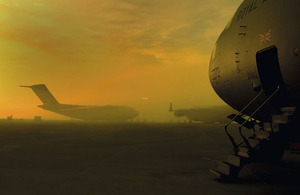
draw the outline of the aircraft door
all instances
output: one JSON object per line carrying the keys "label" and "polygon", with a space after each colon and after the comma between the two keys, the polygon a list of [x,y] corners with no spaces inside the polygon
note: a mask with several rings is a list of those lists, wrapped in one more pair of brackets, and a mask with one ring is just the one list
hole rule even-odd
{"label": "aircraft door", "polygon": [[281,73],[278,57],[278,51],[276,46],[272,46],[270,47],[257,52],[256,57],[258,73],[259,75],[262,87],[266,95],[269,96],[276,90],[279,84],[281,88],[279,94],[277,95],[275,99],[274,97],[272,103],[280,104],[281,105],[288,101],[288,95],[286,90],[284,84]]}

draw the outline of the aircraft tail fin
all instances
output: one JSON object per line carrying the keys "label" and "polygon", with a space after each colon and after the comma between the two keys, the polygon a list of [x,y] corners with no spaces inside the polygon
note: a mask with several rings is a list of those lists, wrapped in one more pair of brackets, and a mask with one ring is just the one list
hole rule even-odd
{"label": "aircraft tail fin", "polygon": [[169,112],[173,112],[173,106],[171,101],[170,105]]}
{"label": "aircraft tail fin", "polygon": [[47,85],[41,84],[36,84],[38,85],[24,86],[19,86],[22,87],[26,87],[31,88],[34,92],[39,98],[43,103],[46,106],[51,106],[58,105],[59,103],[55,98],[50,92],[46,86]]}

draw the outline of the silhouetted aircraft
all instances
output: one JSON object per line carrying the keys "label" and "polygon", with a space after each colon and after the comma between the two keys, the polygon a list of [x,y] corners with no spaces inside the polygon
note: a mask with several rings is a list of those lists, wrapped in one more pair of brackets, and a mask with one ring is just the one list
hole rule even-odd
{"label": "silhouetted aircraft", "polygon": [[[233,155],[229,156],[227,161],[218,163],[218,170],[213,172],[223,177],[236,177],[244,163],[265,161],[272,162],[280,160],[283,154],[284,150],[294,143],[299,141],[300,129],[299,125],[300,81],[300,38],[299,40],[300,28],[299,22],[300,14],[300,0],[290,0],[286,1],[278,0],[245,0],[240,6],[221,34],[216,43],[211,56],[209,71],[210,81],[216,93],[229,105],[240,112],[239,114],[233,114],[229,116],[231,121],[225,126],[225,130],[233,146]],[[235,130],[238,130],[243,142],[239,144],[236,140],[230,133]],[[229,125],[234,121],[240,124],[239,129],[235,129]],[[250,137],[246,137],[243,133],[250,130],[255,133]]]}
{"label": "silhouetted aircraft", "polygon": [[63,115],[73,118],[85,120],[90,121],[95,121],[99,120],[104,121],[125,121],[134,118],[138,116],[138,112],[133,108],[126,106],[113,106],[109,105],[101,106],[84,106],[78,105],[60,104],[50,92],[44,84],[37,84],[39,85],[23,86],[20,87],[26,87],[31,88],[43,103],[43,105],[39,105],[38,107]]}
{"label": "silhouetted aircraft", "polygon": [[198,121],[206,123],[227,123],[228,121],[227,116],[233,112],[233,110],[231,107],[224,105],[226,106],[219,106],[203,107],[187,108],[177,109],[173,109],[173,105],[171,102],[169,111],[175,113],[173,114],[177,117],[187,117],[190,121],[190,122],[194,121]]}

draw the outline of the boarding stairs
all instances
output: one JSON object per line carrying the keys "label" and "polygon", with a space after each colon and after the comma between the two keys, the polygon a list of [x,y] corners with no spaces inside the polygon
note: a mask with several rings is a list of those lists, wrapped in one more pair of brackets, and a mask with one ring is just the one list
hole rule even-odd
{"label": "boarding stairs", "polygon": [[[294,107],[282,107],[278,112],[271,115],[269,122],[264,123],[256,121],[253,117],[279,90],[280,86],[279,85],[275,92],[266,99],[248,118],[244,118],[242,112],[247,108],[263,93],[262,89],[260,92],[245,108],[241,110],[239,114],[233,114],[227,117],[232,120],[225,126],[225,131],[229,138],[233,146],[234,150],[233,154],[229,155],[226,160],[222,162],[220,161],[218,162],[216,170],[209,170],[214,174],[223,179],[232,179],[237,177],[241,169],[245,164],[253,162],[258,162],[265,158],[268,153],[273,151],[271,150],[276,150],[276,148],[272,148],[273,145],[283,126],[289,123],[291,119],[295,112],[296,108]],[[240,124],[239,129],[239,133],[243,140],[241,143],[237,144],[235,140],[228,130],[228,126],[233,122]],[[254,131],[250,137],[246,138],[243,133],[243,128]],[[259,130],[254,129],[259,126]]]}

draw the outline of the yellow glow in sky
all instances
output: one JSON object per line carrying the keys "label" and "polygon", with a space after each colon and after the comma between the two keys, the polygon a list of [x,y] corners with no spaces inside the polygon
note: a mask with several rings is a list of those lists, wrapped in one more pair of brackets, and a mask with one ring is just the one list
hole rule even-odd
{"label": "yellow glow in sky", "polygon": [[[208,65],[211,51],[219,35],[242,0],[225,1],[221,0],[187,0],[183,1],[173,0],[45,0],[0,0],[0,118],[12,114],[19,118],[31,118],[35,115],[41,115],[46,118],[61,118],[56,114],[52,114],[35,106],[41,104],[39,100],[31,90],[18,86],[45,83],[60,103],[92,105],[128,105],[137,108],[143,116],[155,119],[167,116],[169,102],[173,102],[175,107],[187,107],[223,104],[211,87],[208,78]],[[142,97],[147,97],[148,101],[142,101]]]}

